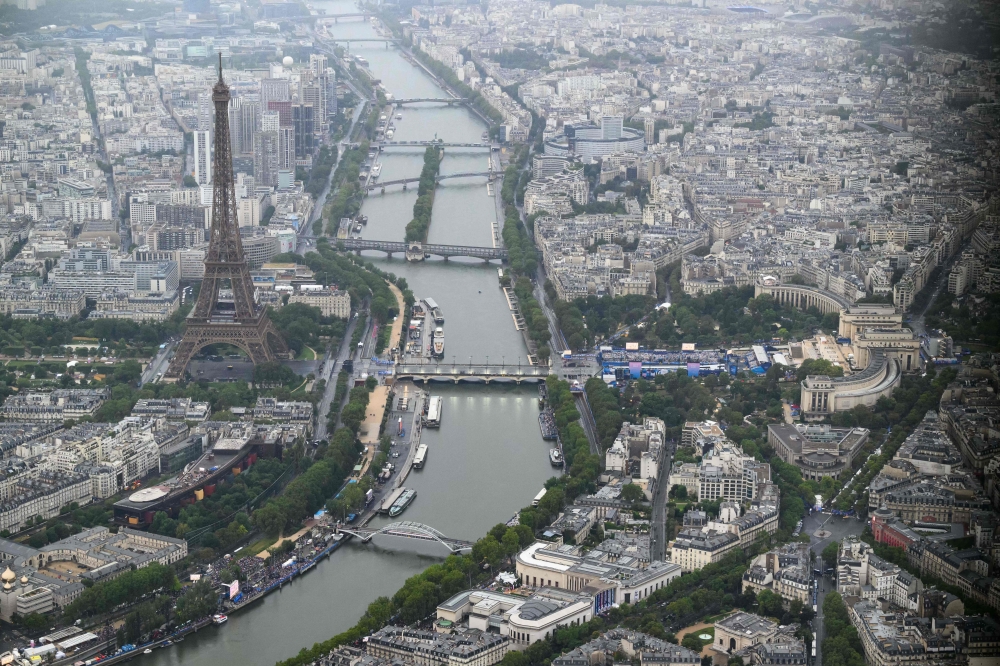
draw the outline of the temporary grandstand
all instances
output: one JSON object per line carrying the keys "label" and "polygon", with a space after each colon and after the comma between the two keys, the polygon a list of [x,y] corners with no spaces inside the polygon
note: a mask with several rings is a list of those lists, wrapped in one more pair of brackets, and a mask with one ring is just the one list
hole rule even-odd
{"label": "temporary grandstand", "polygon": [[598,361],[601,363],[605,379],[650,378],[660,374],[674,372],[686,372],[691,376],[720,373],[728,369],[726,350],[631,350],[604,347],[598,352]]}

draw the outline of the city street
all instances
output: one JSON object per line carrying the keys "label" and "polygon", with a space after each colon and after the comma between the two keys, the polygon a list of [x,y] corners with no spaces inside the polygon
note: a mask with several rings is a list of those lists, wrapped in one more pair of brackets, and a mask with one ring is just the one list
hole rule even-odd
{"label": "city street", "polygon": [[349,322],[341,344],[333,358],[329,349],[324,358],[323,371],[317,374],[317,380],[322,379],[326,381],[324,393],[317,407],[316,417],[317,421],[314,438],[318,440],[327,439],[327,416],[336,388],[337,367],[343,367],[343,363],[353,352],[350,342],[359,317],[353,317]]}
{"label": "city street", "polygon": [[[337,146],[337,157],[331,169],[328,183],[316,201],[311,215],[308,221],[299,228],[296,253],[303,254],[314,248],[315,238],[313,231],[313,223],[321,217],[327,199],[331,191],[332,181],[344,153],[344,142]],[[344,136],[349,140],[354,128],[367,106],[366,96],[359,90],[349,78],[342,79],[345,84],[360,101],[354,108],[350,124]],[[314,34],[315,39],[319,38]]]}
{"label": "city street", "polygon": [[[865,523],[853,517],[848,518],[836,517],[828,513],[814,513],[806,515],[803,521],[803,533],[811,535],[810,550],[817,555],[813,568],[824,572],[827,567],[836,567],[836,563],[823,563],[820,553],[831,541],[840,542],[848,535],[859,535],[864,531]],[[814,665],[822,663],[821,647],[823,638],[823,602],[827,593],[836,590],[836,576],[823,575],[818,579],[819,587],[817,597],[817,615],[813,622],[816,648],[816,657],[813,661]],[[817,532],[823,536],[817,537]]]}
{"label": "city street", "polygon": [[669,489],[668,485],[669,475],[672,464],[672,457],[676,446],[675,442],[664,442],[664,458],[658,470],[658,476],[651,505],[650,538],[650,561],[664,561],[666,545],[669,538],[665,533],[666,525],[666,507]]}
{"label": "city street", "polygon": [[155,380],[158,375],[165,372],[176,348],[179,342],[172,339],[159,349],[142,374],[139,383],[140,387]]}

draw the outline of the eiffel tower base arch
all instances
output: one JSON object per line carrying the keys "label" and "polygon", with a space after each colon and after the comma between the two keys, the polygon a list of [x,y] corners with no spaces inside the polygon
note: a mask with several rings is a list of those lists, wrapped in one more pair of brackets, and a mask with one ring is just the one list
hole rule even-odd
{"label": "eiffel tower base arch", "polygon": [[267,362],[287,358],[288,350],[283,338],[268,317],[262,316],[254,323],[202,323],[188,322],[184,336],[163,378],[168,381],[178,381],[195,355],[204,347],[215,344],[226,344],[234,346],[244,351],[255,366]]}

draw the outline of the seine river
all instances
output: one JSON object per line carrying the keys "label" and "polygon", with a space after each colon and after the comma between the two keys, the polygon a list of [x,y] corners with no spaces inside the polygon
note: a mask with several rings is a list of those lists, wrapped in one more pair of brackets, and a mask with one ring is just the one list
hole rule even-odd
{"label": "seine river", "polygon": [[[536,387],[485,387],[433,385],[432,392],[445,398],[441,429],[425,431],[422,441],[430,446],[426,467],[411,474],[405,484],[418,490],[417,498],[402,517],[430,525],[453,537],[474,540],[530,502],[553,471],[547,460],[548,447],[539,435]],[[142,665],[266,666],[351,627],[375,597],[393,594],[407,579],[448,554],[438,545],[383,537],[368,545],[348,544],[305,576],[247,610],[233,615],[224,627],[206,629],[175,646],[141,658]],[[496,264],[458,260],[406,264],[402,257],[391,260],[373,254],[371,261],[406,278],[417,298],[433,297],[445,312],[446,360],[503,359],[509,364],[525,362],[526,351],[498,285]],[[490,247],[495,208],[483,178],[444,180],[437,190],[428,242]],[[437,138],[459,143],[478,142],[486,126],[468,108],[426,104],[405,107],[396,125],[395,140],[423,140]],[[397,50],[378,45],[351,45],[351,52],[367,59],[374,74],[396,98],[445,97],[445,93],[421,69],[410,64]],[[384,195],[374,192],[361,209],[370,218],[363,237],[382,240],[402,240],[416,196],[415,188],[403,193],[398,187]],[[382,154],[381,180],[418,176],[422,166],[422,149],[391,149]],[[485,150],[448,149],[440,171],[444,174],[487,170],[488,155]],[[337,38],[377,37],[370,23],[349,18],[334,28]],[[357,12],[352,2],[314,0],[314,5],[330,14]]]}

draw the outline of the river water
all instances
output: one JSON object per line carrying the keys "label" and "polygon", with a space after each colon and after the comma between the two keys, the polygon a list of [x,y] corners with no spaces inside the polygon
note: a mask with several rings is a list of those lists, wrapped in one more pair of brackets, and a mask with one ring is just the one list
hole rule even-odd
{"label": "river water", "polygon": [[[424,430],[422,441],[429,449],[425,469],[413,471],[404,484],[417,490],[417,498],[401,518],[426,523],[453,537],[474,540],[530,502],[552,472],[537,421],[536,387],[431,385],[431,393],[444,397],[441,428]],[[177,645],[140,658],[142,665],[243,666],[274,663],[352,626],[375,597],[393,594],[406,579],[445,557],[446,551],[437,544],[382,537],[367,545],[349,543],[305,576],[230,619],[223,627],[206,629]],[[375,254],[370,259],[380,267],[405,277],[417,298],[433,297],[445,312],[446,361],[498,360],[515,365],[526,360],[526,351],[498,284],[496,265],[458,259],[407,264],[402,257],[391,260]],[[485,178],[443,180],[436,193],[428,242],[491,247],[494,200],[487,193]],[[486,126],[468,108],[437,105],[404,106],[394,140],[425,140],[437,137],[452,142],[478,142]],[[368,60],[372,71],[397,98],[442,97],[446,95],[425,72],[406,61],[397,51],[374,45],[350,50]],[[384,195],[374,191],[361,210],[370,218],[363,237],[384,240],[402,240],[416,196],[415,187],[403,193],[398,187]],[[381,181],[420,175],[423,150],[406,148],[383,152]],[[444,174],[487,170],[487,151],[448,149],[440,171]],[[336,37],[377,37],[370,23],[352,19],[335,26]],[[312,3],[329,14],[357,12],[352,2],[319,0]]]}

